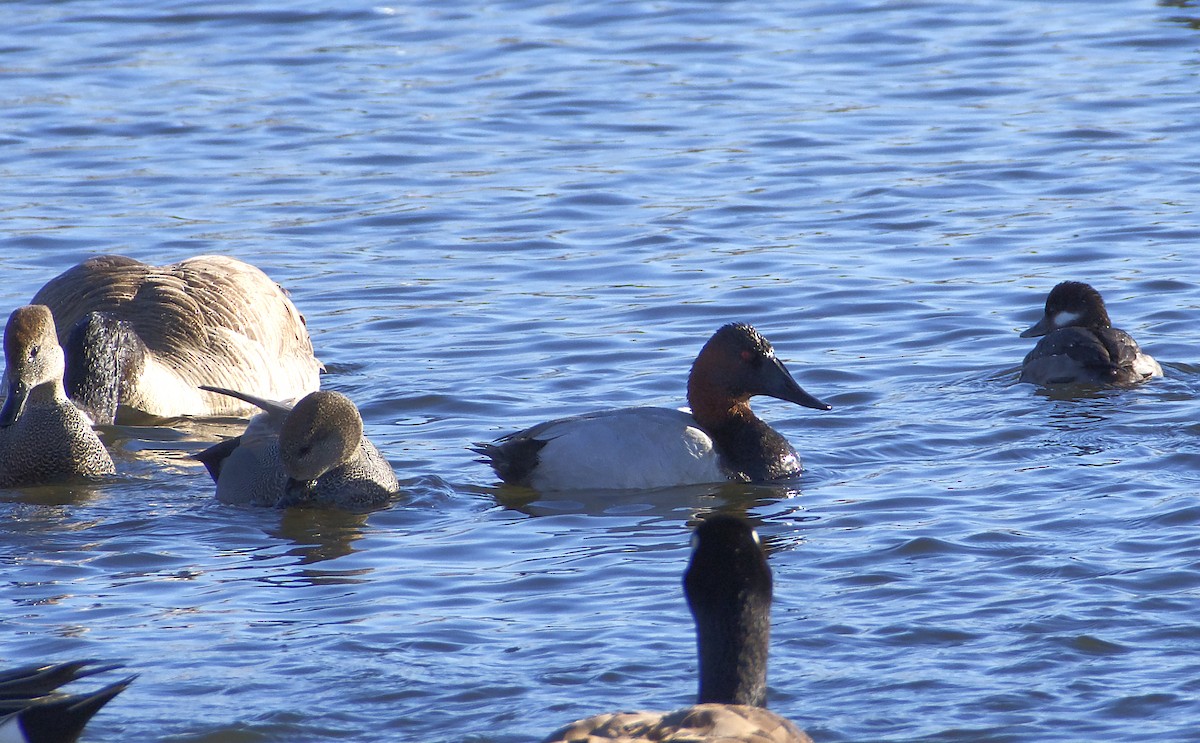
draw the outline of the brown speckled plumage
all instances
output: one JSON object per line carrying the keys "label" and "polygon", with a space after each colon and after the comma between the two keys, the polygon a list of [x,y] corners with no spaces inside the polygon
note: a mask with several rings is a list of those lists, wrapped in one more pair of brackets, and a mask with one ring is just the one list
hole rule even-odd
{"label": "brown speckled plumage", "polygon": [[644,712],[602,714],[572,724],[550,736],[545,743],[612,743],[619,740],[628,743],[811,743],[811,738],[788,720],[765,709],[745,705],[701,704],[666,713]]}
{"label": "brown speckled plumage", "polygon": [[362,420],[354,404],[342,394],[329,391],[312,392],[293,405],[260,399],[231,390],[211,390],[249,401],[265,411],[254,417],[241,437],[215,445],[196,456],[206,465],[217,484],[217,496],[222,502],[263,506],[309,506],[364,510],[385,504],[400,488],[390,464],[363,434]]}
{"label": "brown speckled plumage", "polygon": [[4,335],[6,400],[0,419],[0,486],[9,487],[35,485],[78,477],[97,477],[115,472],[110,456],[94,431],[90,420],[67,399],[62,383],[63,355],[56,338],[54,321],[47,307],[36,305],[20,307],[11,314]]}

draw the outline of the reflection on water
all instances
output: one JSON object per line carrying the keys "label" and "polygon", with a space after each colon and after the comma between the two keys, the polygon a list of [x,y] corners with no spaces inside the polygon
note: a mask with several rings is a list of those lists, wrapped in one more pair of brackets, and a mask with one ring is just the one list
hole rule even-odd
{"label": "reflection on water", "polygon": [[[284,509],[277,529],[267,531],[272,536],[295,544],[286,554],[298,557],[300,565],[308,565],[348,555],[354,551],[353,543],[361,537],[368,517],[364,514],[352,513],[331,509],[290,508]],[[311,577],[318,574],[307,569],[305,573]],[[369,570],[349,574],[367,574]]]}
{"label": "reflection on water", "polygon": [[801,491],[797,486],[779,485],[749,485],[741,483],[715,483],[711,484],[656,489],[647,491],[629,490],[578,490],[542,493],[526,487],[503,484],[479,492],[490,493],[501,506],[532,516],[550,516],[558,514],[584,514],[594,516],[630,516],[678,519],[681,514],[697,514],[716,511],[745,514],[759,501],[801,497]]}
{"label": "reflection on water", "polygon": [[79,528],[68,508],[56,508],[84,504],[89,501],[102,496],[107,487],[116,487],[113,483],[79,481],[63,484],[52,484],[33,487],[6,489],[0,489],[0,501],[37,507],[23,510],[22,522],[30,520],[52,522],[58,527],[67,528]]}

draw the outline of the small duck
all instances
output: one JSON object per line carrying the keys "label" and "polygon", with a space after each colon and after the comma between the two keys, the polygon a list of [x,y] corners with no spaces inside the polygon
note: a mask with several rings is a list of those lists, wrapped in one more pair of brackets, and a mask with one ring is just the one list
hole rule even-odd
{"label": "small duck", "polygon": [[34,297],[33,303],[49,306],[63,335],[60,339],[67,357],[66,385],[69,396],[99,424],[134,423],[147,416],[161,418],[184,416],[249,416],[255,409],[244,401],[201,391],[201,384],[248,390],[272,399],[294,399],[319,388],[320,362],[315,358],[304,319],[280,287],[256,267],[230,257],[209,254],[158,268],[124,256],[107,255],[90,258],[49,281]]}
{"label": "small duck", "polygon": [[79,477],[100,477],[115,473],[113,461],[94,430],[90,419],[68,399],[63,385],[64,354],[58,343],[52,314],[46,306],[28,305],[12,311],[4,332],[5,376],[6,400],[0,414],[0,487],[16,487],[36,485]]}
{"label": "small duck", "polygon": [[473,447],[505,482],[546,491],[580,489],[644,489],[727,481],[767,482],[795,477],[801,472],[801,460],[787,440],[752,412],[748,400],[754,395],[766,395],[814,409],[831,410],[831,406],[813,397],[798,385],[764,337],[748,324],[734,323],[723,326],[704,344],[691,369],[686,392],[691,411],[651,407],[636,407],[607,410],[545,422],[488,443],[477,443]]}
{"label": "small duck", "polygon": [[303,506],[364,510],[384,504],[400,489],[392,467],[363,433],[363,423],[358,409],[345,395],[330,391],[311,392],[294,405],[262,399],[242,392],[215,387],[205,387],[210,392],[237,397],[265,411],[252,418],[243,434],[215,445],[196,455],[216,482],[218,499],[227,503],[278,507]]}
{"label": "small duck", "polygon": [[684,590],[696,625],[699,666],[698,705],[666,713],[644,712],[602,714],[567,725],[547,738],[545,743],[578,743],[582,741],[619,740],[628,743],[675,741],[726,743],[811,743],[811,738],[785,718],[765,710],[772,578],[763,548],[754,529],[744,519],[720,513],[704,519],[694,532],[692,557],[684,577]]}
{"label": "small duck", "polygon": [[1047,297],[1044,316],[1034,325],[1019,335],[1024,338],[1044,336],[1024,359],[1020,381],[1041,385],[1070,384],[1131,384],[1164,374],[1159,363],[1149,355],[1141,351],[1136,341],[1124,331],[1113,327],[1100,293],[1089,284],[1065,280],[1053,288]]}
{"label": "small duck", "polygon": [[131,676],[88,694],[67,694],[57,691],[59,687],[78,679],[119,668],[121,665],[96,665],[96,661],[86,660],[47,665],[32,665],[0,671],[0,741],[19,743],[75,743],[89,720],[106,704],[132,683],[136,676]]}

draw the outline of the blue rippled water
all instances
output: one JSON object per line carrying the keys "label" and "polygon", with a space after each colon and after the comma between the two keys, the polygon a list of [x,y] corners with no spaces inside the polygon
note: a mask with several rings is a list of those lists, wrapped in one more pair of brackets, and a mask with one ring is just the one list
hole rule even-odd
{"label": "blue rippled water", "polygon": [[[0,660],[8,664],[89,656],[123,662],[140,678],[92,722],[86,740],[530,742],[571,719],[606,710],[683,706],[695,695],[694,635],[680,589],[691,518],[705,510],[746,510],[767,539],[776,580],[770,706],[825,741],[1200,741],[1198,421],[1197,388],[1200,13],[1192,2],[667,2],[422,4],[13,2],[0,35],[0,261],[4,307],[23,305],[48,278],[92,254],[114,251],[161,264],[199,253],[229,253],[259,265],[290,291],[328,368],[323,384],[352,396],[405,487],[395,506],[366,516],[242,509],[216,504],[206,472],[189,456],[238,426],[194,420],[105,430],[121,474],[110,483],[0,493]],[[763,400],[755,408],[796,444],[808,467],[800,488],[729,485],[643,493],[547,495],[500,487],[466,446],[551,417],[628,404],[681,405],[689,363],[712,330],[731,319],[756,324],[806,389],[835,405],[827,414]],[[1113,318],[1162,362],[1167,376],[1137,389],[1061,394],[1017,383],[1017,370],[1048,288],[1064,278],[1092,281],[1105,295]]]}

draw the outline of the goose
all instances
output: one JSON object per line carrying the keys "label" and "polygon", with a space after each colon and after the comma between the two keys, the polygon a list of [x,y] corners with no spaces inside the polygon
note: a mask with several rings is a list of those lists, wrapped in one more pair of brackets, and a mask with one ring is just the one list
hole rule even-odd
{"label": "goose", "polygon": [[697,705],[666,713],[636,712],[602,714],[566,725],[545,739],[545,743],[597,743],[604,740],[619,740],[625,743],[672,741],[695,743],[811,743],[811,738],[787,719],[766,710],[767,674],[772,576],[757,533],[746,520],[726,513],[706,517],[694,531],[692,557],[684,577],[684,590],[696,625],[699,666],[699,688]]}
{"label": "goose", "polygon": [[1125,385],[1163,375],[1160,364],[1149,355],[1141,351],[1135,340],[1127,332],[1113,327],[1100,293],[1089,284],[1073,281],[1064,281],[1055,286],[1047,296],[1044,315],[1037,323],[1020,334],[1021,338],[1042,337],[1024,359],[1019,381],[1042,385],[1083,383]]}
{"label": "goose", "polygon": [[770,342],[749,324],[730,323],[717,330],[700,351],[690,371],[687,388],[690,411],[652,407],[633,407],[601,411],[548,421],[488,443],[477,443],[472,447],[504,482],[548,491],[580,489],[644,489],[727,481],[767,482],[797,477],[801,470],[800,458],[786,439],[753,413],[748,402],[753,395],[766,395],[814,409],[830,411],[831,407],[803,390],[775,354]]}
{"label": "goose", "polygon": [[64,354],[58,343],[52,314],[46,306],[29,305],[18,308],[11,313],[4,331],[5,379],[6,399],[0,414],[0,487],[16,487],[36,485],[79,477],[95,478],[115,473],[114,463],[93,428],[91,420],[68,400],[63,384]]}
{"label": "goose", "polygon": [[237,397],[264,411],[251,419],[242,435],[212,446],[196,455],[216,482],[218,499],[227,503],[278,507],[297,506],[331,507],[358,510],[383,505],[400,487],[390,464],[363,434],[363,423],[357,407],[343,394],[331,391],[315,391],[303,397],[295,405],[263,399],[243,392],[215,387],[204,388],[213,393]]}
{"label": "goose", "polygon": [[36,294],[32,303],[48,305],[54,315],[67,358],[66,385],[69,396],[99,424],[135,422],[144,417],[213,416],[247,416],[255,409],[241,400],[200,391],[200,384],[247,390],[271,399],[292,399],[318,389],[322,364],[315,358],[304,319],[280,287],[257,268],[229,256],[203,255],[158,268],[124,256],[104,255],[86,260],[47,282]]}
{"label": "goose", "polygon": [[67,694],[57,691],[59,687],[78,679],[120,668],[120,665],[98,665],[93,659],[52,664],[30,665],[0,671],[0,743],[72,743],[77,740],[90,719],[106,704],[132,683],[136,676],[130,676],[88,694]]}

